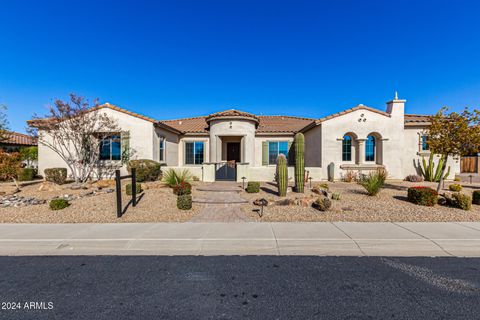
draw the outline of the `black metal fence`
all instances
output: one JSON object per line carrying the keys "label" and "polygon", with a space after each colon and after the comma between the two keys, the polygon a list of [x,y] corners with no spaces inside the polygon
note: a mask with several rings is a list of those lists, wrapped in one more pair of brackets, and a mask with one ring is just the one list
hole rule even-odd
{"label": "black metal fence", "polygon": [[[130,175],[121,176],[120,174],[120,170],[116,170],[115,172],[116,192],[117,214],[117,218],[119,218],[123,215],[124,211],[122,204],[122,195],[121,180],[131,178],[132,196],[131,202],[133,207],[135,207],[137,203],[137,199],[136,178],[136,169],[132,167]],[[128,204],[127,206],[125,209],[128,208]]]}

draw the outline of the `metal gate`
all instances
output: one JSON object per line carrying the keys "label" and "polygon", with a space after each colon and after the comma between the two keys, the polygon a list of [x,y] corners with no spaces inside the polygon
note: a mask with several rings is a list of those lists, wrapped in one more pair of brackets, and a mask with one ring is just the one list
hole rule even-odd
{"label": "metal gate", "polygon": [[235,161],[228,161],[226,162],[216,163],[215,180],[220,181],[236,181],[236,165]]}

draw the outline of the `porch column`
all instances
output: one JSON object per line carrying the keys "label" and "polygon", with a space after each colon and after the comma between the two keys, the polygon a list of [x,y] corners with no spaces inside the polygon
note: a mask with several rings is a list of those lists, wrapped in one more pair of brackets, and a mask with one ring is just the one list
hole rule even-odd
{"label": "porch column", "polygon": [[358,164],[363,164],[365,160],[365,143],[366,139],[357,139],[358,155]]}

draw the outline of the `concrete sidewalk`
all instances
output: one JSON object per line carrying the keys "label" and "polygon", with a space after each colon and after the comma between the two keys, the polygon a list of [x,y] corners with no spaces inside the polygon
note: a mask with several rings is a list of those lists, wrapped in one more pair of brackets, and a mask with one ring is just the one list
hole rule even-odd
{"label": "concrete sidewalk", "polygon": [[334,223],[186,223],[100,224],[0,224],[0,255],[307,255],[350,256],[457,256],[480,257],[480,223],[364,223],[336,222]]}

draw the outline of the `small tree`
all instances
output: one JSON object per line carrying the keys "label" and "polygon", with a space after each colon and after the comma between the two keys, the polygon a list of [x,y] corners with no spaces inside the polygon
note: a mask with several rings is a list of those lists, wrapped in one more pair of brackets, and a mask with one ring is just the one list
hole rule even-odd
{"label": "small tree", "polygon": [[448,108],[444,107],[431,118],[431,125],[428,131],[428,137],[427,141],[431,152],[438,154],[444,157],[446,161],[443,161],[441,177],[437,187],[437,192],[440,191],[443,184],[444,177],[447,166],[447,160],[449,156],[455,156],[459,157],[474,153],[480,152],[480,111],[475,109],[471,112],[467,107],[460,113],[454,112],[448,113]]}
{"label": "small tree", "polygon": [[21,157],[19,153],[8,153],[0,150],[0,180],[4,181],[12,179],[16,186],[17,190],[19,190],[19,186],[17,180],[18,171],[21,167]]}
{"label": "small tree", "polygon": [[25,161],[26,165],[30,168],[33,167],[34,162],[38,160],[38,147],[36,146],[32,146],[30,147],[25,147],[20,149],[20,153],[22,161]]}
{"label": "small tree", "polygon": [[38,142],[52,150],[64,160],[77,184],[86,182],[91,176],[95,168],[99,168],[100,150],[101,139],[112,133],[120,131],[115,121],[110,118],[106,113],[102,113],[96,99],[92,105],[82,97],[71,93],[69,101],[56,100],[50,108],[46,118],[36,120],[31,123],[37,130],[34,129],[34,134],[38,136]]}

